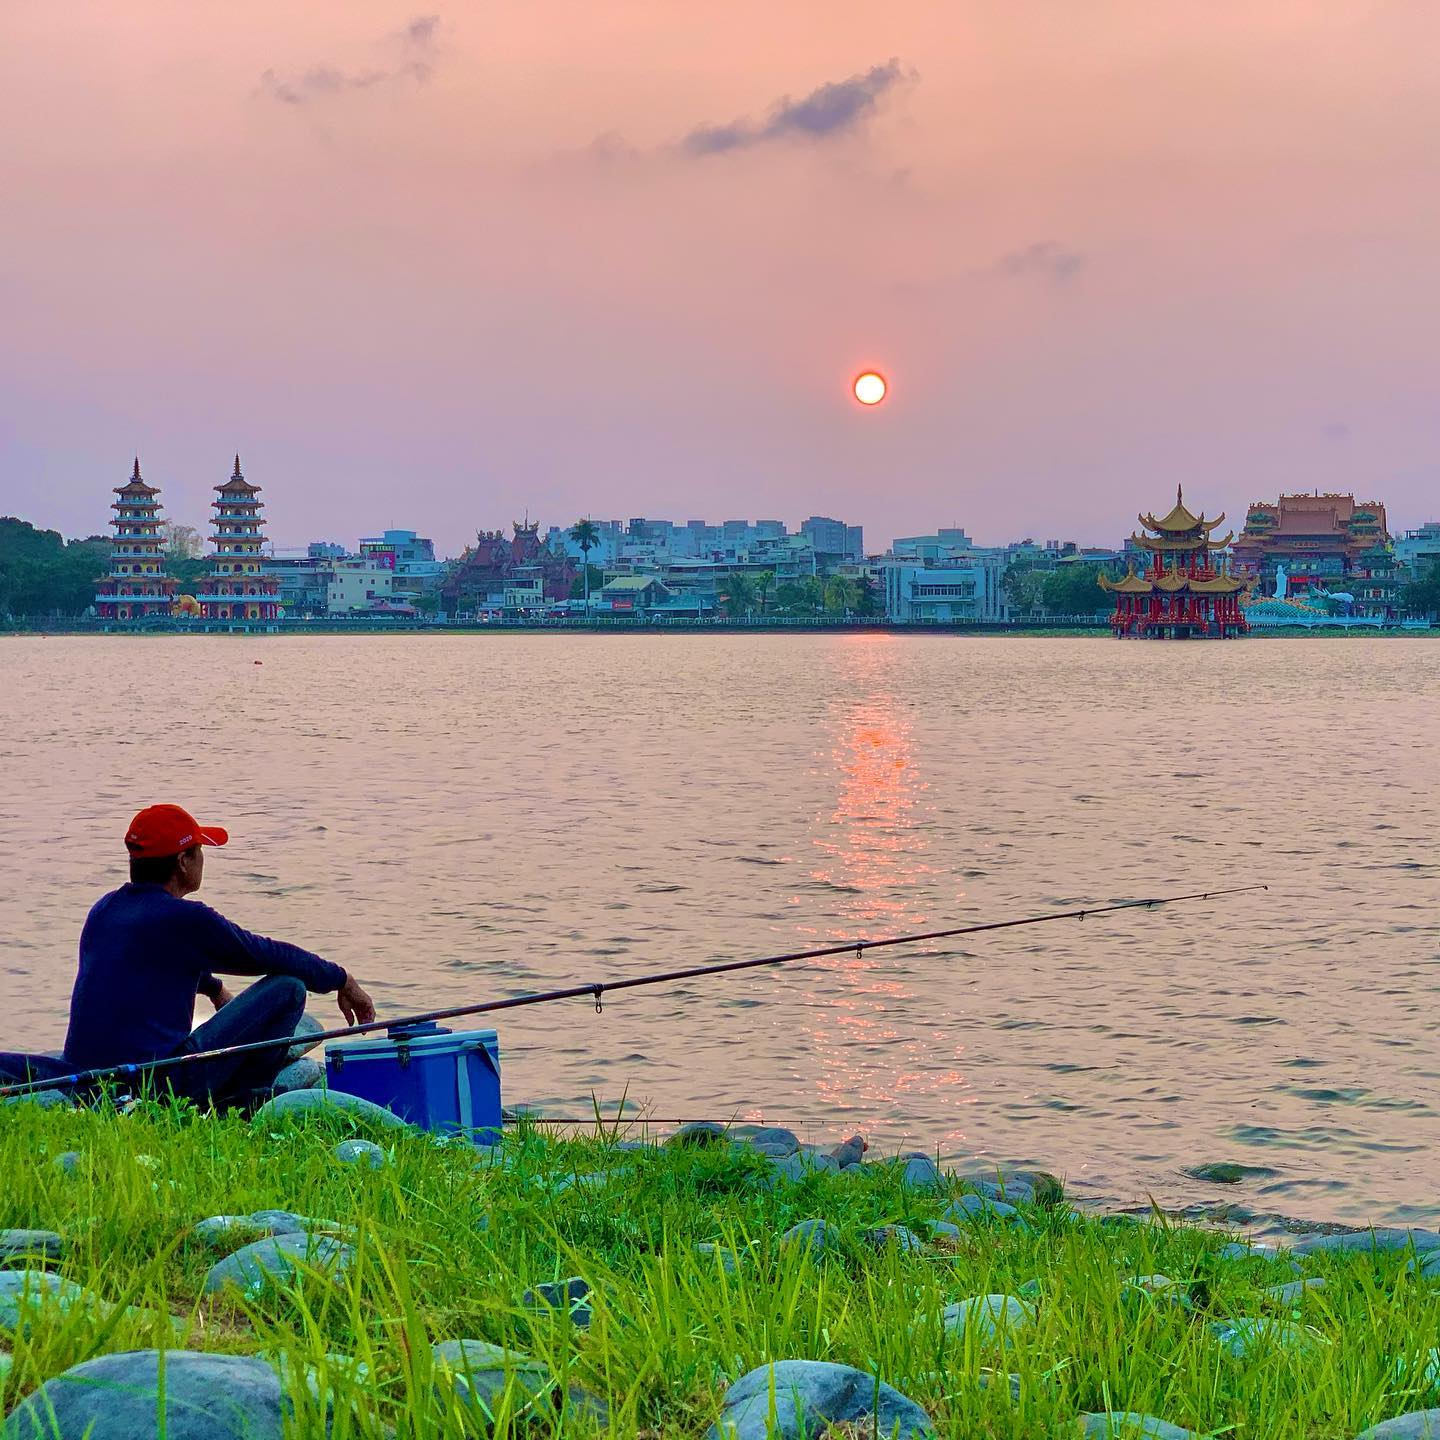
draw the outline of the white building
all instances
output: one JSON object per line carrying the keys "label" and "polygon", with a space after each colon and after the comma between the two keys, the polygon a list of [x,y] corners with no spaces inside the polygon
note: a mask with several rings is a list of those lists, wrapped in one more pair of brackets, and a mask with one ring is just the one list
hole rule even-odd
{"label": "white building", "polygon": [[387,565],[377,565],[364,560],[339,560],[333,562],[327,585],[327,609],[330,614],[347,613],[384,608],[394,602],[394,570]]}
{"label": "white building", "polygon": [[886,618],[896,623],[1000,622],[1009,619],[1009,607],[1003,584],[1005,568],[1004,556],[992,551],[972,551],[969,555],[934,564],[923,564],[887,557],[878,567],[883,578]]}

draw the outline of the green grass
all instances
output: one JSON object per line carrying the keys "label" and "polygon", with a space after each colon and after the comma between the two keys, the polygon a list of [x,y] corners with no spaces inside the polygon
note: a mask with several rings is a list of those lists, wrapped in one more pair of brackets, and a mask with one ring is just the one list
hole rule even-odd
{"label": "green grass", "polygon": [[[765,1161],[728,1149],[616,1153],[604,1135],[566,1141],[525,1130],[506,1137],[502,1166],[477,1167],[468,1146],[436,1147],[426,1136],[379,1136],[393,1162],[377,1173],[340,1166],[331,1151],[350,1126],[332,1121],[259,1126],[148,1107],[124,1116],[19,1105],[0,1110],[0,1225],[58,1230],[68,1247],[56,1270],[124,1309],[44,1314],[27,1333],[9,1337],[15,1360],[3,1387],[6,1410],[47,1378],[99,1353],[161,1345],[242,1353],[283,1352],[295,1374],[314,1364],[335,1393],[337,1437],[464,1435],[461,1410],[439,1395],[429,1345],[456,1336],[497,1342],[543,1362],[559,1382],[605,1398],[618,1437],[701,1436],[716,1417],[728,1381],[773,1358],[831,1359],[872,1370],[927,1408],[941,1436],[1006,1440],[1068,1434],[1080,1410],[1147,1411],[1200,1432],[1260,1440],[1352,1436],[1375,1420],[1440,1401],[1396,1384],[1397,1359],[1419,1375],[1425,1352],[1440,1342],[1440,1310],[1429,1288],[1403,1275],[1404,1256],[1325,1256],[1306,1266],[1329,1283],[1289,1311],[1265,1302],[1260,1289],[1294,1278],[1285,1260],[1217,1258],[1226,1236],[1159,1222],[1122,1226],[1026,1206],[1029,1229],[978,1226],[916,1254],[874,1253],[861,1238],[870,1226],[933,1220],[949,1197],[904,1189],[883,1167],[862,1177],[820,1176],[771,1188]],[[285,1207],[355,1227],[360,1256],[343,1287],[315,1282],[253,1302],[202,1298],[203,1276],[218,1257],[189,1232],[202,1217]],[[1038,1322],[1005,1354],[946,1338],[938,1317],[945,1304],[970,1295],[1017,1291],[1038,1280]],[[1208,1331],[1212,1319],[1294,1315],[1326,1340],[1311,1353],[1228,1358]],[[578,1274],[594,1286],[592,1328],[582,1332],[562,1313],[521,1309],[527,1286]],[[777,1236],[797,1220],[819,1216],[838,1226],[846,1243],[832,1258],[778,1251]],[[1197,1302],[1194,1312],[1121,1294],[1124,1277],[1157,1271],[1183,1283]],[[535,1433],[539,1412],[518,1384],[496,1417],[496,1435]],[[693,1246],[718,1241],[745,1255],[736,1277]],[[298,1381],[296,1434],[317,1434],[315,1407]],[[558,1187],[560,1176],[606,1169],[615,1176],[605,1187]],[[986,1370],[1019,1375],[1021,1398],[978,1382]],[[83,1164],[68,1177],[51,1163],[61,1151],[80,1151]],[[601,1434],[586,1416],[566,1416],[564,1435]],[[364,1363],[369,1374],[359,1383],[334,1354]],[[185,1338],[172,1334],[170,1314],[184,1318]]]}

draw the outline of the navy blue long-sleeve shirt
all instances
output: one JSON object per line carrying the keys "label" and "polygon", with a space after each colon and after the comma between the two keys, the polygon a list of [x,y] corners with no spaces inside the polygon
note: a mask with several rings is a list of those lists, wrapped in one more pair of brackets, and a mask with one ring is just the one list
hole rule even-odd
{"label": "navy blue long-sleeve shirt", "polygon": [[247,976],[282,975],[300,979],[310,992],[338,991],[347,977],[344,968],[296,946],[251,933],[235,925],[204,903],[178,899],[161,885],[128,883],[101,898],[90,910],[80,938],[78,976],[73,990],[64,1058],[78,1069],[143,1062],[174,1054],[192,1032],[196,994],[217,994],[216,973]]}

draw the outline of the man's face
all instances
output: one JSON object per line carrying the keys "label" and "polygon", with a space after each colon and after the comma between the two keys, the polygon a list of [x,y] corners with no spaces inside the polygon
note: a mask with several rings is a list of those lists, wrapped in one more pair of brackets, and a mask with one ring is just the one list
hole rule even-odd
{"label": "man's face", "polygon": [[178,862],[178,874],[181,884],[181,890],[183,894],[191,893],[200,888],[204,866],[202,846],[198,845],[180,854]]}

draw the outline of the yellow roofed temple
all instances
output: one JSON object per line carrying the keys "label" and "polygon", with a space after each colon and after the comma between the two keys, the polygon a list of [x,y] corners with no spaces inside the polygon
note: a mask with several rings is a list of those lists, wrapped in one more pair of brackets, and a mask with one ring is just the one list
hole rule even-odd
{"label": "yellow roofed temple", "polygon": [[1176,504],[1162,519],[1146,513],[1137,517],[1143,531],[1132,534],[1130,544],[1149,556],[1140,574],[1132,564],[1121,580],[1100,576],[1100,587],[1116,596],[1111,625],[1116,636],[1150,638],[1226,638],[1247,633],[1249,626],[1240,606],[1251,582],[1230,574],[1224,551],[1234,538],[1232,531],[1217,539],[1214,533],[1226,519],[1223,513],[1212,520],[1192,513],[1184,504],[1182,489],[1177,486]]}

